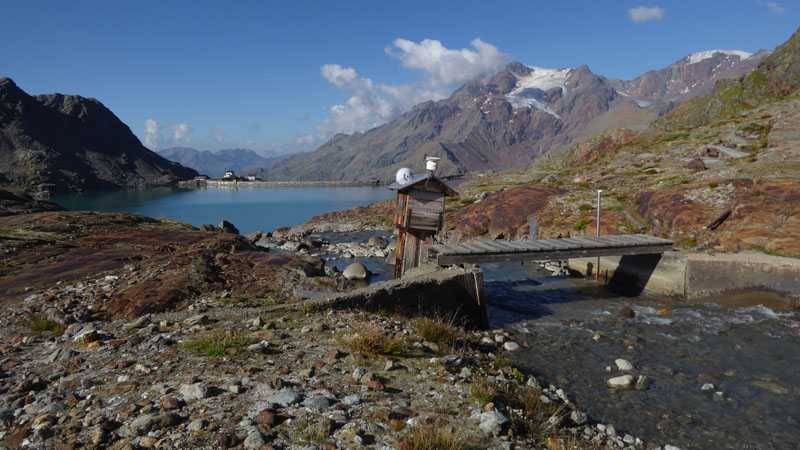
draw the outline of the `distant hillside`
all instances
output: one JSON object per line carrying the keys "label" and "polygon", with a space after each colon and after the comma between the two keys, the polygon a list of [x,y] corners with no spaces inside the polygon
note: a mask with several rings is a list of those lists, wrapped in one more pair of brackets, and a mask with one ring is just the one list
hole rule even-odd
{"label": "distant hillside", "polygon": [[1,78],[0,83],[0,186],[24,189],[39,197],[55,193],[121,188],[139,188],[171,184],[198,175],[195,171],[169,161],[144,147],[128,127],[96,99],[59,94],[31,96],[24,92],[10,78]]}
{"label": "distant hillside", "polygon": [[200,173],[213,177],[222,177],[227,170],[232,170],[239,174],[254,174],[259,175],[264,171],[260,169],[266,169],[288,156],[263,157],[251,150],[245,149],[226,149],[215,152],[203,151],[185,147],[175,147],[158,151],[161,156],[196,170]]}
{"label": "distant hillside", "polygon": [[778,47],[758,65],[758,68],[740,77],[718,82],[712,94],[692,99],[658,121],[657,125],[662,128],[692,127],[730,118],[762,105],[782,100],[796,95],[800,86],[800,30],[797,30],[790,39]]}
{"label": "distant hillside", "polygon": [[267,171],[266,178],[281,180],[348,180],[373,178],[391,179],[399,167],[423,168],[425,155],[441,157],[440,173],[445,175],[469,172],[526,167],[538,157],[581,139],[590,138],[608,128],[628,127],[642,129],[654,119],[687,98],[709,92],[715,80],[725,76],[737,75],[753,68],[768,52],[760,52],[754,55],[745,52],[711,51],[690,55],[662,70],[650,72],[629,82],[611,79],[595,74],[585,66],[574,69],[546,69],[512,63],[492,77],[467,83],[445,100],[421,103],[393,121],[362,133],[335,136],[314,152],[297,155],[277,164]]}

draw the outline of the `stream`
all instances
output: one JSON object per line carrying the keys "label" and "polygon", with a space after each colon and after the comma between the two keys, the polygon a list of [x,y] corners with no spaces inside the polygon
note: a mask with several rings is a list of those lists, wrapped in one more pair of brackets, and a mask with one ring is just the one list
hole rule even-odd
{"label": "stream", "polygon": [[[760,305],[758,297],[749,299],[750,306],[730,308],[712,304],[684,304],[643,296],[631,298],[619,297],[594,283],[579,278],[547,276],[536,264],[484,264],[485,288],[491,328],[505,328],[522,347],[511,356],[523,371],[535,376],[544,384],[562,387],[578,407],[588,412],[590,420],[614,425],[617,430],[642,438],[649,446],[670,444],[685,449],[769,449],[798,448],[800,438],[800,311],[775,311]],[[648,383],[644,390],[614,391],[606,386],[607,379],[625,374],[647,377]],[[630,372],[620,372],[614,362],[618,357],[629,361],[635,368]],[[626,306],[633,310],[634,318],[617,318],[618,312]]]}

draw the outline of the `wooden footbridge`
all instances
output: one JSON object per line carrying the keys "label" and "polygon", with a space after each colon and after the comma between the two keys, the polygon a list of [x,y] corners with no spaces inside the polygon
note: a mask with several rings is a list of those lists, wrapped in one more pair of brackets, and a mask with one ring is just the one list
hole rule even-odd
{"label": "wooden footbridge", "polygon": [[488,241],[454,244],[438,244],[428,246],[428,259],[442,266],[466,263],[471,264],[493,262],[511,262],[545,260],[561,260],[571,258],[619,255],[657,254],[673,250],[673,241],[652,236],[637,234],[639,235],[622,235],[521,241]]}

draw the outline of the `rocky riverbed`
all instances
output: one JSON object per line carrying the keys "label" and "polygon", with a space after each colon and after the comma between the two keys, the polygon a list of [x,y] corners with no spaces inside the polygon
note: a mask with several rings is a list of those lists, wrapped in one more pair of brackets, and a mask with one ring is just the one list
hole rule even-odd
{"label": "rocky riverbed", "polygon": [[671,443],[684,448],[714,449],[793,448],[800,439],[797,423],[800,418],[800,385],[797,381],[800,359],[794,350],[800,342],[800,314],[795,310],[772,310],[758,303],[780,305],[775,294],[752,294],[735,309],[711,304],[687,305],[654,297],[622,298],[583,280],[563,277],[545,277],[535,271],[498,265],[485,268],[486,286],[491,326],[506,328],[514,341],[529,344],[511,357],[522,370],[537,377],[540,381],[563,387],[575,403],[588,412],[590,418],[604,421],[651,442]]}
{"label": "rocky riverbed", "polygon": [[[355,287],[314,253],[333,258],[362,244],[340,245],[333,236],[317,249],[273,252],[256,245],[265,237],[240,237],[230,223],[196,229],[184,223],[119,213],[45,211],[32,207],[0,219],[0,290],[3,300],[0,357],[0,444],[7,448],[386,448],[411,449],[434,443],[451,448],[557,448],[561,445],[642,449],[645,443],[609,428],[600,429],[558,389],[542,385],[516,368],[507,356],[524,348],[503,331],[464,331],[446,318],[408,318],[320,307],[295,295],[298,290],[326,295]],[[366,243],[373,259],[389,245],[383,237]]]}

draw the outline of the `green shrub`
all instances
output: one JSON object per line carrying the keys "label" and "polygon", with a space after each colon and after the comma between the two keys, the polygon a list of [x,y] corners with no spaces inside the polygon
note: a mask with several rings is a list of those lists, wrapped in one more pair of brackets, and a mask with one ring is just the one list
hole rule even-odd
{"label": "green shrub", "polygon": [[184,343],[183,348],[190,353],[199,356],[217,357],[230,356],[238,356],[246,352],[248,346],[256,342],[255,339],[244,336],[237,332],[227,332],[225,333],[220,333]]}
{"label": "green shrub", "polygon": [[32,333],[39,334],[46,332],[50,332],[54,336],[61,336],[64,332],[66,328],[64,324],[51,320],[42,314],[32,314],[28,316],[27,327],[30,329]]}
{"label": "green shrub", "polygon": [[584,230],[585,230],[587,226],[590,222],[591,220],[587,218],[582,218],[577,220],[573,226],[573,229],[577,231]]}
{"label": "green shrub", "polygon": [[764,131],[765,127],[763,125],[756,123],[752,122],[746,124],[739,127],[739,130],[745,132],[757,132],[759,133]]}

